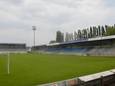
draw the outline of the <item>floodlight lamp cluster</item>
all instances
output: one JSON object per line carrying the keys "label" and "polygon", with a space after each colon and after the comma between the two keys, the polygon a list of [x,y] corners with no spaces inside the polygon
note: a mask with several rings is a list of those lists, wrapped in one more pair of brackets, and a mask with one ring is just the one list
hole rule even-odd
{"label": "floodlight lamp cluster", "polygon": [[33,30],[35,31],[36,30],[36,26],[32,26]]}

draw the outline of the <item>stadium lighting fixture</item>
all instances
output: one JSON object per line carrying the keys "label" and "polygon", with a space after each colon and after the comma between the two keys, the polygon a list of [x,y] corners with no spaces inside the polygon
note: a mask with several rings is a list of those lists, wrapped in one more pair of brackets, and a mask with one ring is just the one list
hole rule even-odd
{"label": "stadium lighting fixture", "polygon": [[35,36],[36,26],[32,26],[32,28],[34,35],[33,46],[34,48],[35,46]]}

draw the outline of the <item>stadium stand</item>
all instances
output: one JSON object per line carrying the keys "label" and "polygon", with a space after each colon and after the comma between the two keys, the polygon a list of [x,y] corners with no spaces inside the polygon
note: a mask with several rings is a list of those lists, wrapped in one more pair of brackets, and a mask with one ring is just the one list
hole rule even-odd
{"label": "stadium stand", "polygon": [[113,35],[114,36],[109,36],[94,38],[85,39],[72,41],[60,43],[51,44],[40,46],[36,46],[35,45],[34,50],[39,51],[47,52],[58,53],[72,54],[85,55],[106,55],[110,56],[111,55],[115,55],[115,36]]}
{"label": "stadium stand", "polygon": [[49,51],[53,52],[58,53],[71,54],[75,54],[77,51],[77,54],[83,54],[88,50],[85,48],[58,48],[60,49],[56,48],[54,49],[52,49],[48,50],[50,49],[46,50]]}
{"label": "stadium stand", "polygon": [[87,54],[92,55],[106,55],[110,56],[110,55],[114,56],[115,55],[114,51],[115,53],[115,48],[113,47],[109,48],[95,48],[87,52]]}
{"label": "stadium stand", "polygon": [[6,52],[15,53],[25,53],[27,51],[26,44],[21,44],[7,43],[1,43],[0,46],[0,53],[8,53]]}

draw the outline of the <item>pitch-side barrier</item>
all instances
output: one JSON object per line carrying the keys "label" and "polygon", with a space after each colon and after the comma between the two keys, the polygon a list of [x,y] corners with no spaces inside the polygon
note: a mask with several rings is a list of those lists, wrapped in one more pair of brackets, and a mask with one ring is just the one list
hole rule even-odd
{"label": "pitch-side barrier", "polygon": [[84,76],[78,77],[71,79],[60,81],[46,84],[38,85],[36,86],[115,86],[115,69],[113,69],[111,70],[102,72],[94,74]]}

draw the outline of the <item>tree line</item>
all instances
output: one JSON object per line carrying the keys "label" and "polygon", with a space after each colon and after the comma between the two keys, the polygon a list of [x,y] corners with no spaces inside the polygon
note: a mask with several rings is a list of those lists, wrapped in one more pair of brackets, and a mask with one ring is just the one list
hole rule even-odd
{"label": "tree line", "polygon": [[84,39],[93,38],[105,36],[115,35],[115,24],[111,26],[107,25],[103,26],[97,25],[99,26],[91,26],[88,28],[82,29],[78,29],[78,30],[73,32],[73,33],[66,32],[64,36],[64,33],[60,32],[62,31],[57,31],[56,34],[56,41],[51,42],[53,43],[56,42],[60,43],[61,42],[66,42],[76,40],[80,40]]}

